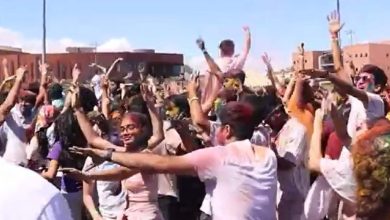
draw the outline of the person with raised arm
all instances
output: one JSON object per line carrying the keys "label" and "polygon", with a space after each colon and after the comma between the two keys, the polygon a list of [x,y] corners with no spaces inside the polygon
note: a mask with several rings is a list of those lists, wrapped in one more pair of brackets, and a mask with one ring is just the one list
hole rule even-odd
{"label": "person with raised arm", "polygon": [[[244,66],[251,47],[251,35],[249,27],[245,26],[244,25],[243,29],[245,37],[244,38],[244,46],[241,54],[235,55],[235,46],[233,41],[229,39],[224,40],[220,43],[219,47],[220,51],[220,57],[215,60],[216,65],[220,68],[220,72],[225,73],[235,69],[238,70],[242,70]],[[215,74],[206,74],[206,72],[202,74],[205,75],[205,79],[206,85],[203,87],[205,88],[202,92],[201,102],[204,103],[209,98],[210,94],[206,93],[206,91],[212,91],[211,87],[212,88],[216,87],[221,88],[220,82],[221,82]],[[200,47],[200,48],[207,59],[207,52],[205,47]]]}
{"label": "person with raised arm", "polygon": [[21,67],[16,70],[16,76],[14,84],[5,101],[0,106],[0,133],[3,138],[2,141],[5,146],[5,151],[2,155],[4,159],[15,164],[24,166],[27,165],[26,144],[28,140],[27,139],[26,132],[30,125],[31,125],[34,114],[33,108],[35,104],[35,96],[26,92],[21,93],[21,86],[25,75],[27,71],[25,67]]}
{"label": "person with raised arm", "polygon": [[[210,216],[214,219],[252,219],[260,216],[264,219],[275,219],[276,185],[276,158],[272,150],[268,147],[251,144],[249,140],[252,136],[257,125],[253,120],[253,108],[248,104],[236,102],[230,102],[222,109],[220,115],[221,125],[216,134],[216,144],[219,146],[194,151],[183,156],[161,156],[153,154],[137,153],[117,153],[111,149],[117,149],[116,146],[106,144],[90,143],[102,150],[74,148],[75,152],[104,158],[120,164],[131,169],[141,170],[141,172],[158,173],[185,174],[199,176],[201,180],[205,182],[207,188],[214,192],[210,198],[212,209]],[[188,97],[190,105],[196,101],[200,107],[198,98],[191,92]],[[78,172],[79,177],[94,178],[94,174],[82,173]],[[243,180],[247,187],[242,189]]]}
{"label": "person with raised arm", "polygon": [[387,82],[387,77],[382,69],[374,65],[366,64],[368,65],[363,66],[359,73],[355,78],[356,88],[351,84],[342,79],[337,75],[326,71],[316,70],[305,70],[300,73],[314,77],[327,79],[333,83],[336,89],[348,95],[351,105],[351,110],[348,121],[348,134],[350,138],[355,137],[357,131],[364,127],[367,122],[371,121],[384,116],[385,114],[385,108],[383,100],[379,94],[384,90]]}
{"label": "person with raised arm", "polygon": [[271,64],[271,59],[266,52],[265,54],[261,56],[263,62],[266,66],[267,68],[267,76],[270,81],[271,81],[271,85],[275,88],[279,97],[283,97],[283,96],[285,93],[286,88],[285,88],[277,77],[273,75],[273,68]]}
{"label": "person with raised arm", "polygon": [[[121,140],[124,146],[118,146],[99,136],[93,129],[82,109],[77,97],[77,91],[73,93],[72,104],[73,108],[81,129],[89,144],[99,147],[103,149],[108,147],[112,150],[123,152],[154,152],[154,149],[164,138],[163,124],[154,105],[154,99],[150,90],[145,84],[141,88],[143,100],[147,103],[148,111],[150,117],[150,121],[144,113],[132,112],[125,113],[122,117],[120,128],[121,136]],[[118,216],[129,219],[144,219],[159,220],[163,218],[157,204],[158,194],[158,184],[156,175],[145,172],[141,172],[137,169],[129,169],[125,167],[116,167],[116,168],[105,170],[92,170],[88,176],[81,176],[74,172],[74,169],[68,170],[68,176],[87,181],[95,180],[100,181],[119,181],[123,180],[122,184],[127,193],[126,204],[125,208],[118,213]]]}
{"label": "person with raised arm", "polygon": [[92,78],[91,80],[91,84],[97,98],[100,99],[102,95],[101,87],[100,87],[103,74],[108,80],[115,67],[122,61],[123,61],[123,58],[117,58],[110,66],[108,69],[102,66],[95,63],[90,64],[90,67],[97,68],[96,73]]}

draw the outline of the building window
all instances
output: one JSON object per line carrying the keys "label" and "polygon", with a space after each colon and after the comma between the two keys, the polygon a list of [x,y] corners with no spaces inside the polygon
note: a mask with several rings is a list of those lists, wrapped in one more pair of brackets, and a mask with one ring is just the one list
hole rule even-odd
{"label": "building window", "polygon": [[307,63],[307,60],[303,61],[306,63]]}
{"label": "building window", "polygon": [[356,59],[358,56],[358,54],[355,54]]}
{"label": "building window", "polygon": [[387,59],[389,57],[389,53],[387,53],[386,56]]}
{"label": "building window", "polygon": [[365,57],[368,57],[368,53],[365,53]]}
{"label": "building window", "polygon": [[296,64],[296,61],[293,61],[293,64]]}
{"label": "building window", "polygon": [[358,68],[355,68],[355,71],[358,71]]}
{"label": "building window", "polygon": [[363,57],[363,54],[361,52],[360,57]]}

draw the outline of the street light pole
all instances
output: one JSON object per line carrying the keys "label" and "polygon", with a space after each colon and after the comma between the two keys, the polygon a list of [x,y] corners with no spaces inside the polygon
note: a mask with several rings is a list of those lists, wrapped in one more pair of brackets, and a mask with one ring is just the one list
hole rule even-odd
{"label": "street light pole", "polygon": [[42,63],[45,63],[46,61],[46,0],[43,0],[43,21],[42,26],[43,24],[43,30],[42,28],[43,32],[42,45]]}
{"label": "street light pole", "polygon": [[[339,19],[340,23],[341,21],[341,17],[340,4],[340,0],[336,0],[336,4],[338,4],[336,6],[337,12]],[[338,35],[340,46],[341,44],[341,35],[339,31]]]}

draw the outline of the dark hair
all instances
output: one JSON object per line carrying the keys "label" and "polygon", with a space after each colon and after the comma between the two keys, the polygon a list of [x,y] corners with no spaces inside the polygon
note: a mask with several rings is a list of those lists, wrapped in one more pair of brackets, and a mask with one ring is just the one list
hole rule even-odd
{"label": "dark hair", "polygon": [[144,100],[143,99],[142,95],[139,94],[132,97],[128,98],[124,101],[125,108],[127,111],[128,112],[136,112],[141,113],[147,115],[149,115],[147,106]]}
{"label": "dark hair", "polygon": [[234,78],[240,80],[240,81],[243,85],[245,82],[246,75],[244,71],[240,69],[234,69],[232,70],[231,70],[225,73],[224,77],[227,78]]}
{"label": "dark hair", "polygon": [[51,85],[48,89],[48,94],[49,98],[51,101],[54,100],[63,98],[63,88],[60,83],[55,83]]}
{"label": "dark hair", "polygon": [[39,92],[40,87],[40,83],[38,82],[33,82],[28,84],[28,89],[26,89],[36,94],[40,93]]}
{"label": "dark hair", "polygon": [[221,42],[219,46],[219,50],[220,49],[223,55],[225,55],[230,56],[234,54],[234,48],[235,46],[233,41],[229,39],[228,39],[221,41]]}
{"label": "dark hair", "polygon": [[218,96],[220,98],[225,100],[226,102],[227,103],[233,101],[237,101],[238,97],[237,95],[237,91],[233,89],[227,88],[223,88],[225,89],[221,90]]}
{"label": "dark hair", "polygon": [[48,127],[47,127],[40,129],[36,134],[38,145],[38,151],[40,155],[42,158],[46,158],[48,154],[49,150],[49,144],[47,136],[47,133]]}
{"label": "dark hair", "polygon": [[166,100],[169,102],[172,102],[175,106],[179,108],[180,113],[183,113],[183,116],[186,117],[190,117],[190,109],[187,98],[187,94],[185,93],[177,95],[173,95],[169,96]]}
{"label": "dark hair", "polygon": [[93,111],[94,107],[98,105],[98,102],[96,97],[93,91],[89,89],[84,87],[80,87],[79,90],[79,97],[81,105],[81,106],[85,112],[88,112]]}
{"label": "dark hair", "polygon": [[32,105],[35,105],[36,99],[36,95],[32,94],[30,94],[20,97],[20,101],[21,100],[28,103]]}
{"label": "dark hair", "polygon": [[141,150],[147,147],[148,141],[152,135],[153,134],[152,130],[152,126],[150,120],[147,115],[137,112],[128,112],[123,115],[122,119],[127,118],[125,117],[130,117],[132,121],[133,121],[138,125],[141,127],[142,132],[139,136],[135,137],[133,144],[138,150]]}
{"label": "dark hair", "polygon": [[250,139],[252,136],[256,126],[257,126],[256,122],[253,119],[253,113],[254,113],[253,109],[249,104],[238,102],[228,102],[222,109],[219,116],[222,125],[230,125],[232,130],[233,135],[238,139],[236,140],[241,140]]}
{"label": "dark hair", "polygon": [[59,160],[61,165],[64,166],[74,167],[80,169],[82,168],[85,160],[85,157],[73,154],[72,154],[67,150],[73,146],[86,147],[87,143],[86,139],[81,130],[78,122],[71,109],[68,109],[57,117],[55,121],[54,133],[56,142],[60,142],[62,149],[61,155]]}
{"label": "dark hair", "polygon": [[259,125],[267,116],[272,110],[270,105],[268,105],[267,100],[263,97],[262,97],[255,95],[250,94],[246,94],[241,97],[240,102],[250,105],[253,110],[253,123],[256,123],[254,124]]}
{"label": "dark hair", "polygon": [[388,79],[385,73],[382,69],[375,65],[370,64],[366,64],[360,69],[359,73],[363,73],[364,72],[372,74],[374,77],[374,79],[375,85],[379,85],[381,86],[381,90],[379,92],[383,91],[383,89],[385,89]]}
{"label": "dark hair", "polygon": [[8,95],[8,92],[0,92],[0,104],[2,104],[4,102]]}

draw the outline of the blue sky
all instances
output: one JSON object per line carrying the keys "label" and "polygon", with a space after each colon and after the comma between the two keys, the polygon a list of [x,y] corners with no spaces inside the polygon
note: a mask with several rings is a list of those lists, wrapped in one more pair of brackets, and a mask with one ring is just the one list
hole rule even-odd
{"label": "blue sky", "polygon": [[[305,42],[306,49],[327,49],[329,44],[326,15],[336,7],[336,0],[229,0],[167,0],[163,1],[153,0],[134,1],[128,0],[68,0],[64,1],[56,0],[47,0],[47,34],[50,41],[48,50],[54,50],[56,43],[69,44],[95,44],[106,44],[109,50],[111,44],[132,48],[153,48],[159,51],[184,53],[187,62],[198,62],[201,55],[194,42],[198,36],[202,36],[212,54],[217,55],[217,46],[219,41],[226,38],[234,39],[239,48],[242,44],[243,36],[241,26],[246,25],[251,27],[253,42],[251,53],[252,62],[257,62],[261,53],[268,51],[276,66],[287,66],[291,60],[290,55],[300,42]],[[41,0],[0,0],[0,44],[9,44],[24,47],[33,50],[38,50],[41,36]],[[390,0],[340,0],[341,4],[342,18],[346,25],[342,34],[345,43],[350,43],[345,32],[351,28],[355,33],[354,42],[390,40],[390,29],[388,25],[390,21]]]}

